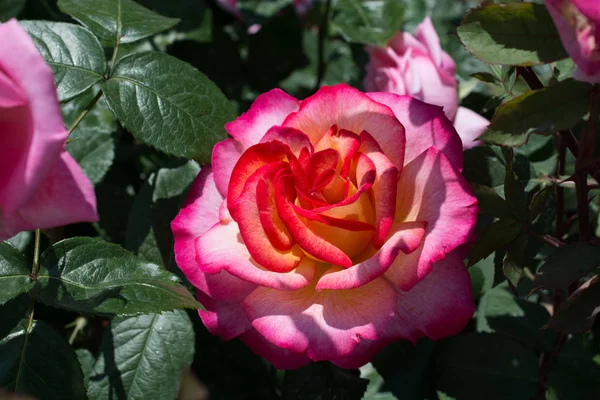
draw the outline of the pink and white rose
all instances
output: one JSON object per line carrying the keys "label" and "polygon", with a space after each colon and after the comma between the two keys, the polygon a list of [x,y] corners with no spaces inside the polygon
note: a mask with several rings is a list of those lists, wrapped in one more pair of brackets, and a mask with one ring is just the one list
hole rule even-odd
{"label": "pink and white rose", "polygon": [[212,165],[204,167],[194,183],[178,216],[172,223],[177,264],[197,290],[198,300],[207,308],[198,312],[208,330],[226,340],[239,337],[254,351],[281,369],[297,368],[311,361],[328,360],[342,367],[355,368],[367,363],[386,343],[401,339],[415,340],[425,335],[434,340],[460,333],[475,312],[469,277],[463,262],[465,244],[471,240],[477,215],[477,202],[461,172],[464,155],[458,134],[440,107],[391,93],[363,93],[344,84],[320,89],[316,94],[300,102],[277,88],[258,97],[249,110],[225,127],[233,138],[218,143],[213,150]]}
{"label": "pink and white rose", "polygon": [[389,92],[404,95],[409,95],[425,102],[443,107],[448,118],[452,121],[461,138],[465,150],[482,143],[474,140],[489,126],[489,121],[478,114],[467,108],[458,106],[458,99],[457,82],[454,76],[456,72],[456,65],[450,56],[442,50],[439,38],[429,16],[416,29],[414,36],[406,32],[399,32],[390,40],[384,48],[370,46],[367,50],[370,56],[370,61],[366,68],[366,74],[364,85],[367,91]]}
{"label": "pink and white rose", "polygon": [[64,148],[68,135],[64,125],[58,100],[52,70],[44,61],[31,39],[14,19],[0,25],[0,118],[0,240],[5,240],[21,231],[54,227],[79,222],[98,220],[94,188],[77,163]]}
{"label": "pink and white rose", "polygon": [[600,83],[600,1],[596,0],[545,0],[545,4],[559,32],[561,40],[565,48],[577,66],[573,78],[583,81],[593,83]]}

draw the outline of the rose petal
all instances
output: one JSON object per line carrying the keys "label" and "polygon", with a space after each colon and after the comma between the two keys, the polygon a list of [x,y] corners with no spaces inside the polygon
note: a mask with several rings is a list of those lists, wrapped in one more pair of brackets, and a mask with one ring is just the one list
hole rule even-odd
{"label": "rose petal", "polygon": [[278,369],[297,369],[307,364],[311,361],[307,356],[284,349],[273,344],[266,339],[258,332],[254,329],[251,329],[240,336],[240,339],[257,354],[265,359]]}
{"label": "rose petal", "polygon": [[253,330],[252,326],[245,314],[241,303],[237,302],[216,301],[201,291],[197,291],[197,299],[205,308],[205,310],[198,310],[199,315],[207,329],[214,335],[220,336],[224,340],[230,340],[240,335],[249,330]]}
{"label": "rose petal", "polygon": [[476,140],[486,129],[490,122],[486,119],[468,108],[463,107],[459,107],[454,121],[454,125],[462,141],[463,149],[469,149],[483,144],[483,142]]}
{"label": "rose petal", "polygon": [[228,189],[233,169],[240,158],[244,150],[242,143],[234,139],[227,139],[216,144],[213,149],[212,158],[212,166],[214,173],[214,179],[218,190],[223,197],[227,198]]}

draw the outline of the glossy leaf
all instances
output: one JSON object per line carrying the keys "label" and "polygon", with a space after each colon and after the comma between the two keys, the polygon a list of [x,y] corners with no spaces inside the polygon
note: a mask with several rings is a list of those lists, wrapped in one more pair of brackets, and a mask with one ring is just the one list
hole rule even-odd
{"label": "glossy leaf", "polygon": [[[104,98],[101,98],[80,123],[70,136],[66,148],[81,167],[90,180],[95,184],[101,181],[113,163],[115,156],[117,126],[115,117],[108,107]],[[94,98],[94,91],[89,91],[64,105],[62,109],[66,125],[70,126]]]}
{"label": "glossy leaf", "polygon": [[335,5],[333,23],[347,41],[358,43],[382,46],[398,32],[401,30],[403,20],[404,6],[403,2],[395,0],[372,0],[368,1],[354,0],[339,0]]}
{"label": "glossy leaf", "polygon": [[31,305],[31,297],[27,294],[22,294],[0,305],[0,321],[3,321],[0,325],[0,339],[5,337],[19,324],[21,320],[26,319]]}
{"label": "glossy leaf", "polygon": [[590,91],[591,86],[571,79],[557,83],[553,86],[538,90],[528,92],[505,103],[498,108],[487,129],[479,138],[489,143],[512,147],[524,145],[532,133],[552,133],[556,131],[573,127],[589,110]]}
{"label": "glossy leaf", "polygon": [[37,21],[22,21],[21,25],[27,30],[44,59],[53,69],[58,92],[58,96],[61,101],[66,101],[82,93],[95,84],[103,80],[106,69],[106,64],[104,52],[97,38],[87,29],[78,25],[59,22]]}
{"label": "glossy leaf", "polygon": [[580,286],[558,309],[548,323],[548,327],[564,333],[574,333],[588,331],[593,325],[597,315],[600,311],[600,275],[596,275]]}
{"label": "glossy leaf", "polygon": [[104,0],[100,2],[93,0],[59,0],[58,5],[61,10],[86,26],[100,38],[114,46],[118,43],[130,43],[155,34],[170,28],[177,24],[180,20],[161,16],[153,12],[131,0]]}
{"label": "glossy leaf", "polygon": [[440,344],[436,368],[437,375],[436,388],[448,395],[461,400],[502,400],[506,399],[517,400],[530,400],[535,393],[539,367],[536,353],[518,342],[498,335],[473,333],[465,335],[460,335],[447,340]]}
{"label": "glossy leaf", "polygon": [[2,357],[0,364],[0,387],[11,392],[30,395],[40,399],[56,400],[61,399],[86,399],[86,394],[81,369],[74,351],[70,346],[53,328],[41,321],[33,321],[29,330],[25,319],[7,337],[0,341],[0,353]]}
{"label": "glossy leaf", "polygon": [[0,288],[0,305],[14,298],[20,294],[28,291],[33,285],[30,278],[30,268],[28,268],[24,255],[21,252],[8,242],[0,242]]}
{"label": "glossy leaf", "polygon": [[143,142],[171,155],[195,159],[203,163],[210,160],[213,145],[227,137],[224,127],[225,123],[236,118],[233,107],[217,86],[203,74],[188,64],[166,54],[155,52],[147,52],[129,55],[119,60],[113,70],[112,78],[101,85],[109,106],[123,126]]}
{"label": "glossy leaf", "polygon": [[31,293],[36,299],[48,305],[74,311],[99,315],[130,315],[142,313],[166,311],[184,307],[193,308],[201,307],[187,290],[178,283],[177,277],[156,265],[142,261],[119,246],[95,239],[78,237],[65,240],[55,244],[42,254],[42,264],[36,286]]}
{"label": "glossy leaf", "polygon": [[188,315],[183,310],[159,314],[151,314],[134,317],[113,319],[109,327],[105,332],[100,347],[97,361],[90,376],[88,393],[90,400],[111,398],[126,399],[173,399],[177,397],[180,376],[183,369],[191,364],[194,354],[194,331]]}
{"label": "glossy leaf", "polygon": [[519,236],[523,228],[521,223],[513,219],[507,219],[509,218],[496,221],[491,225],[489,229],[482,233],[472,247],[469,256],[469,266],[485,258],[495,251],[503,248],[506,246]]}
{"label": "glossy leaf", "polygon": [[508,4],[488,4],[470,11],[466,16],[457,30],[458,36],[468,51],[484,62],[492,64],[527,65],[543,64],[562,59],[567,57],[556,28],[544,5],[528,3],[512,3]]}
{"label": "glossy leaf", "polygon": [[570,243],[556,249],[546,258],[544,263],[537,270],[534,283],[538,287],[543,287],[549,289],[566,289],[572,282],[588,273],[600,265],[600,248],[586,243]]}

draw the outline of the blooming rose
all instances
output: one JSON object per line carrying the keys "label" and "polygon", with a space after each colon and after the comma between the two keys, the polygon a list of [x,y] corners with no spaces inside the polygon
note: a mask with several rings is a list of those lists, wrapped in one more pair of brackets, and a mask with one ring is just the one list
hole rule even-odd
{"label": "blooming rose", "polygon": [[212,167],[204,167],[194,183],[178,216],[173,222],[176,261],[192,284],[206,310],[199,313],[209,331],[227,340],[238,336],[251,348],[279,368],[296,368],[312,360],[329,360],[342,367],[355,368],[365,363],[385,344],[402,338],[414,340],[425,335],[435,340],[460,332],[475,312],[469,276],[463,264],[461,250],[455,250],[470,239],[477,214],[476,200],[461,173],[463,155],[460,140],[441,108],[408,97],[387,93],[364,93],[345,85],[321,88],[316,94],[300,102],[277,88],[258,97],[248,112],[225,126],[233,138],[218,143],[213,150]]}
{"label": "blooming rose", "polygon": [[45,63],[30,37],[14,20],[0,25],[0,115],[0,240],[4,240],[21,231],[60,226],[77,222],[98,220],[94,187],[73,158],[65,150],[65,144],[68,134],[63,122],[51,68]]}
{"label": "blooming rose", "polygon": [[399,32],[390,40],[385,48],[369,47],[370,61],[366,68],[366,76],[364,82],[366,90],[410,95],[425,102],[443,107],[448,118],[452,121],[462,140],[464,149],[473,147],[481,143],[474,140],[488,127],[489,121],[467,108],[458,106],[457,82],[454,77],[456,70],[456,65],[450,56],[442,50],[438,36],[428,16],[417,28],[414,36],[406,32]]}
{"label": "blooming rose", "polygon": [[545,4],[554,21],[559,33],[563,45],[578,67],[574,74],[574,78],[583,81],[594,83],[600,83],[600,2],[596,0],[546,0]]}

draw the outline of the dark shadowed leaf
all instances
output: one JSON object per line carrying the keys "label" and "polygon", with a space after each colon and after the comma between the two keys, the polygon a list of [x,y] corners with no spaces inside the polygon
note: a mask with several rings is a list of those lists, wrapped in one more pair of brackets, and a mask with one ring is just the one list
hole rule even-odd
{"label": "dark shadowed leaf", "polygon": [[173,399],[177,397],[180,377],[182,370],[190,365],[194,356],[194,331],[188,315],[183,311],[159,313],[127,318],[114,318],[105,332],[99,349],[98,358],[90,377],[88,393],[90,400],[111,398],[126,399]]}
{"label": "dark shadowed leaf", "polygon": [[79,363],[81,367],[84,378],[84,384],[87,390],[89,383],[89,379],[93,371],[94,363],[95,365],[96,360],[93,354],[89,350],[81,348],[75,350]]}
{"label": "dark shadowed leaf", "polygon": [[588,112],[591,85],[569,79],[558,83],[553,86],[534,91],[530,91],[505,103],[498,108],[487,129],[480,137],[485,142],[506,146],[520,146],[525,144],[532,133],[552,133],[559,130],[571,128]]}
{"label": "dark shadowed leaf", "polygon": [[530,212],[530,217],[533,222],[544,210],[554,190],[554,185],[550,186],[547,186],[543,188],[536,192],[532,198],[531,203],[529,208]]}
{"label": "dark shadowed leaf", "polygon": [[548,327],[564,333],[572,333],[583,332],[590,329],[593,325],[597,315],[600,311],[600,276],[596,275],[580,286],[558,309],[548,323]]}
{"label": "dark shadowed leaf", "polygon": [[473,333],[454,337],[439,344],[439,353],[436,359],[436,371],[437,375],[436,388],[448,395],[461,400],[530,400],[535,392],[539,367],[536,353],[517,342],[498,335],[488,334]]}
{"label": "dark shadowed leaf", "polygon": [[360,377],[359,370],[354,370],[342,369],[328,362],[320,362],[318,363],[313,363],[299,369],[287,371],[284,378],[282,393],[282,400],[294,400],[315,399],[332,400],[336,399],[361,400],[369,382],[369,381]]}
{"label": "dark shadowed leaf", "polygon": [[489,323],[489,318],[502,316],[514,318],[524,316],[524,311],[519,305],[514,295],[507,289],[506,284],[495,287],[484,293],[479,302],[476,314],[476,328],[477,332],[481,332],[490,333],[495,332]]}
{"label": "dark shadowed leaf", "polygon": [[173,239],[170,224],[178,213],[185,194],[200,170],[196,162],[191,161],[178,168],[162,168],[146,182],[140,191],[131,210],[128,223],[126,248],[140,257],[166,267],[173,252]]}
{"label": "dark shadowed leaf", "polygon": [[23,9],[25,5],[25,0],[2,0],[0,3],[0,22],[4,22],[14,17],[18,16]]}
{"label": "dark shadowed leaf", "polygon": [[506,169],[504,189],[505,196],[508,207],[513,216],[519,220],[524,222],[528,222],[528,206],[526,202],[526,196],[524,186],[515,172],[513,166],[513,152],[509,150],[506,158]]}
{"label": "dark shadowed leaf", "polygon": [[81,369],[74,351],[69,345],[53,328],[41,321],[33,321],[32,325],[28,331],[27,326],[27,321],[23,320],[6,338],[0,341],[0,353],[2,357],[0,364],[0,387],[11,392],[30,395],[40,399],[56,400],[63,399],[87,399]]}
{"label": "dark shadowed leaf", "polygon": [[355,0],[339,0],[334,7],[334,14],[333,23],[341,33],[345,39],[351,42],[374,45],[384,45],[396,33],[401,29],[403,21],[404,7],[403,2],[395,0],[371,0],[367,1]]}
{"label": "dark shadowed leaf", "polygon": [[32,38],[36,46],[48,64],[52,67],[57,85],[58,96],[61,101],[66,101],[82,93],[96,83],[103,80],[106,69],[106,64],[104,52],[97,38],[87,29],[78,25],[59,22],[37,21],[25,21],[20,22]]}
{"label": "dark shadowed leaf", "polygon": [[528,3],[513,3],[509,4],[489,4],[475,9],[468,13],[457,30],[459,38],[470,52],[482,61],[493,64],[528,65],[542,64],[562,59],[567,57],[554,24],[544,5]]}
{"label": "dark shadowed leaf", "polygon": [[33,285],[30,278],[30,268],[26,265],[26,261],[23,253],[7,242],[0,242],[0,305],[29,290]]}
{"label": "dark shadowed leaf", "polygon": [[233,107],[217,86],[203,74],[186,63],[164,53],[148,52],[133,54],[120,59],[114,68],[112,77],[102,85],[109,106],[123,125],[128,130],[140,140],[168,154],[195,159],[201,162],[210,160],[212,148],[217,142],[226,138],[224,124],[234,119],[235,115]]}
{"label": "dark shadowed leaf", "polygon": [[586,243],[570,243],[554,250],[546,259],[536,272],[535,283],[537,287],[543,287],[549,289],[566,289],[572,282],[593,270],[595,267],[600,266],[600,248]]}
{"label": "dark shadowed leaf", "polygon": [[491,225],[489,229],[482,233],[477,239],[475,243],[472,247],[469,256],[469,266],[470,266],[485,258],[495,251],[503,248],[513,241],[521,232],[523,228],[521,223],[513,219],[507,219],[509,218],[496,221]]}
{"label": "dark shadowed leaf", "polygon": [[71,16],[86,26],[101,39],[114,46],[118,43],[130,43],[155,34],[170,28],[177,24],[180,20],[161,16],[153,12],[131,0],[104,0],[100,2],[93,0],[59,0],[58,5],[61,11]]}
{"label": "dark shadowed leaf", "polygon": [[[117,124],[113,114],[108,107],[104,98],[101,98],[72,133],[66,147],[69,152],[78,163],[91,181],[96,184],[102,180],[114,161],[117,136]],[[62,106],[65,122],[69,127],[94,98],[94,92],[91,90]]]}
{"label": "dark shadowed leaf", "polygon": [[70,238],[55,244],[42,254],[42,264],[36,285],[32,294],[36,299],[48,305],[74,311],[99,315],[130,315],[142,313],[166,311],[184,307],[193,308],[201,308],[188,291],[178,283],[178,278],[157,265],[143,261],[119,246],[91,238]]}
{"label": "dark shadowed leaf", "polygon": [[26,248],[32,243],[33,232],[29,231],[23,231],[9,239],[7,241],[20,251],[24,253]]}
{"label": "dark shadowed leaf", "polygon": [[481,214],[485,214],[497,217],[506,217],[510,215],[507,203],[495,190],[486,186],[478,184],[473,184],[472,187],[474,193],[478,200],[479,211]]}
{"label": "dark shadowed leaf", "polygon": [[25,294],[22,294],[0,305],[0,322],[0,339],[8,335],[17,325],[22,320],[27,318],[27,313],[31,304],[31,299],[29,295]]}

